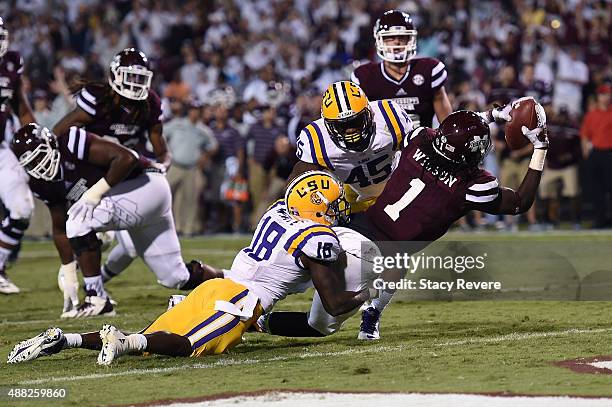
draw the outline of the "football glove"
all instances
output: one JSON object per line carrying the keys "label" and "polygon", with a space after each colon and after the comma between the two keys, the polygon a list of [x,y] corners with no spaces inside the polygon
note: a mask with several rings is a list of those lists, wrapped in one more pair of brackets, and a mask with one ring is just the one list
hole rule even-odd
{"label": "football glove", "polygon": [[102,199],[103,195],[111,189],[111,187],[103,176],[99,181],[86,191],[83,194],[79,200],[74,203],[68,211],[69,218],[80,222],[89,221],[93,218],[93,213],[95,209],[99,204]]}
{"label": "football glove", "polygon": [[547,135],[547,129],[545,128],[536,127],[535,129],[529,130],[526,126],[522,126],[521,129],[523,134],[533,145],[535,149],[547,149],[549,145],[549,141]]}

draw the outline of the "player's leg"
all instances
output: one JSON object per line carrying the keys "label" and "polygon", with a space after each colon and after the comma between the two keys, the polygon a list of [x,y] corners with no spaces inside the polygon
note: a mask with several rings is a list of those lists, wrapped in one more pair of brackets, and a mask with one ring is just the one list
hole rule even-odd
{"label": "player's leg", "polygon": [[228,279],[214,279],[198,286],[182,301],[165,312],[140,334],[124,335],[112,326],[105,326],[100,333],[103,344],[98,360],[99,364],[108,365],[119,356],[132,351],[142,351],[173,356],[199,356],[222,353],[241,341],[242,335],[263,311],[256,298],[243,286]]}
{"label": "player's leg", "polygon": [[98,332],[84,333],[79,334],[75,333],[65,333],[59,328],[53,328],[48,329],[36,336],[20,342],[16,345],[8,356],[7,363],[21,363],[42,357],[58,353],[66,349],[75,348],[81,348],[93,350],[100,350],[102,347],[102,341]]}
{"label": "player's leg", "polygon": [[101,269],[103,281],[106,282],[120,274],[129,267],[129,266],[137,256],[136,250],[128,231],[122,230],[115,233],[115,236],[118,244],[112,249],[107,258],[107,259]]}
{"label": "player's leg", "polygon": [[105,290],[101,270],[101,241],[96,237],[96,232],[112,230],[121,230],[137,228],[143,223],[143,219],[149,219],[159,213],[161,208],[165,208],[165,200],[157,195],[157,189],[151,186],[155,184],[154,175],[139,177],[131,180],[122,182],[111,189],[94,210],[92,219],[81,222],[71,218],[66,222],[66,233],[77,259],[81,271],[83,275],[86,294],[86,300],[78,307],[75,317],[84,317],[105,314],[110,315],[114,314],[114,309]]}
{"label": "player's leg", "polygon": [[0,143],[0,198],[8,212],[8,216],[3,219],[0,228],[0,293],[7,294],[19,293],[19,289],[6,275],[6,265],[11,255],[19,249],[25,231],[29,225],[29,220],[32,214],[34,207],[33,197],[27,184],[28,180],[27,176],[17,159],[5,143]]}
{"label": "player's leg", "polygon": [[111,325],[104,325],[98,334],[101,345],[100,351],[98,355],[97,363],[101,365],[109,365],[118,357],[128,353],[145,352],[169,356],[178,356],[187,357],[192,354],[192,348],[189,339],[181,335],[169,332],[161,331],[145,334],[138,333],[132,334],[125,334],[115,327]]}
{"label": "player's leg", "polygon": [[175,229],[173,216],[171,210],[171,201],[170,190],[167,183],[163,177],[156,177],[149,188],[155,189],[155,194],[166,203],[161,205],[159,211],[149,213],[144,217],[142,226],[129,231],[136,253],[142,258],[149,268],[156,276],[159,283],[164,286],[170,288],[189,290],[194,288],[208,279],[224,277],[222,271],[203,265],[198,261],[194,260],[188,263],[184,262],[181,253],[180,243]]}
{"label": "player's leg", "polygon": [[[362,317],[358,339],[365,340],[376,340],[380,338],[380,319],[385,309],[390,303],[397,290],[387,288],[379,291],[377,298],[372,299],[370,306],[363,310]],[[406,253],[411,254],[423,249],[428,244],[425,242],[412,243],[408,248],[405,242],[386,242],[381,247],[382,255],[386,257],[394,257],[399,253]],[[401,269],[386,269],[380,276],[386,283],[392,281],[397,282],[404,278],[408,270],[406,267]]]}

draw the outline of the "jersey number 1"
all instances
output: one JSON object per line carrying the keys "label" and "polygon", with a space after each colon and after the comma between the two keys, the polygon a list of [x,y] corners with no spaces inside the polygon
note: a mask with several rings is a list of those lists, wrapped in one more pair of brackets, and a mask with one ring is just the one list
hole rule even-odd
{"label": "jersey number 1", "polygon": [[426,185],[421,179],[415,178],[410,181],[410,187],[404,194],[396,203],[387,205],[384,209],[385,213],[395,222],[400,216],[400,212],[404,209],[422,192]]}

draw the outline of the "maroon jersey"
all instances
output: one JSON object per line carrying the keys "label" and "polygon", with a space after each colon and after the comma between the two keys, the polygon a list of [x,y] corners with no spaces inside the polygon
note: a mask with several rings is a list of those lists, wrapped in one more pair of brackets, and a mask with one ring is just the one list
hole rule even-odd
{"label": "maroon jersey", "polygon": [[86,131],[117,141],[123,146],[134,149],[140,153],[147,154],[146,147],[149,135],[148,130],[153,126],[161,122],[162,116],[161,102],[159,97],[154,91],[149,90],[148,99],[139,103],[146,103],[147,107],[144,114],[135,115],[133,110],[139,108],[136,104],[128,103],[121,103],[117,106],[113,106],[103,97],[107,90],[107,85],[90,85],[81,89],[76,98],[77,105],[93,117],[93,121],[84,127]]}
{"label": "maroon jersey", "polygon": [[7,121],[11,114],[11,108],[16,109],[14,103],[18,89],[20,79],[24,69],[23,59],[17,51],[8,51],[4,56],[0,58],[0,142],[4,140],[4,135]]}
{"label": "maroon jersey", "polygon": [[[61,205],[68,208],[81,197],[84,192],[106,175],[108,168],[95,165],[88,162],[88,158],[91,140],[94,135],[74,126],[69,129],[68,134],[57,138],[60,155],[60,176],[58,181],[50,182],[30,177],[29,184],[34,195],[50,207]],[[142,174],[142,166],[134,170],[127,178],[132,178]]]}
{"label": "maroon jersey", "polygon": [[414,124],[414,128],[421,127],[431,127],[435,112],[433,105],[434,95],[445,84],[447,77],[447,72],[443,63],[435,58],[425,58],[417,57],[409,60],[408,69],[404,77],[397,81],[390,77],[385,70],[383,63],[370,62],[360,66],[352,73],[351,80],[359,85],[364,91],[369,100],[391,99],[400,105],[408,114]]}
{"label": "maroon jersey", "polygon": [[424,135],[432,129],[417,129],[411,140],[402,152],[399,162],[375,204],[368,209],[365,214],[373,230],[371,235],[378,240],[403,241],[433,241],[444,235],[452,224],[477,205],[494,201],[501,196],[497,179],[485,170],[479,170],[468,178],[446,174],[436,174],[427,168],[427,156],[420,147],[424,140]]}

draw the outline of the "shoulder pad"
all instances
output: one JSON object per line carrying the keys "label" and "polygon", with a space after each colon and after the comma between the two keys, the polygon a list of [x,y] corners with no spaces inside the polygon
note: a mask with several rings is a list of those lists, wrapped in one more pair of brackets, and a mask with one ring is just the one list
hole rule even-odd
{"label": "shoulder pad", "polygon": [[322,225],[313,225],[301,229],[289,238],[285,246],[285,250],[293,256],[298,257],[302,254],[310,258],[322,261],[336,261],[341,249],[338,238],[335,233],[330,227]]}

